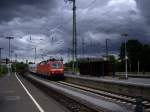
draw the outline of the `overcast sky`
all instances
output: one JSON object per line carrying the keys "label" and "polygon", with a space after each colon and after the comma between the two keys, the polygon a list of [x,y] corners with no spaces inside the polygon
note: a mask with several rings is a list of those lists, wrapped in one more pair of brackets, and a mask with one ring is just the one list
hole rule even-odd
{"label": "overcast sky", "polygon": [[[61,55],[68,56],[68,48],[72,47],[72,2],[64,2],[64,0],[0,0],[0,47],[3,47],[2,57],[8,56],[8,40],[4,39],[4,37],[11,36],[15,37],[15,39],[11,41],[12,57],[16,54],[21,58],[29,59],[31,60],[34,56],[34,49],[31,48],[37,48],[38,59],[42,59],[42,53],[44,56],[57,55]],[[119,47],[122,41],[125,41],[121,36],[122,33],[128,33],[129,36],[128,39],[137,39],[142,42],[146,43],[150,43],[150,11],[149,13],[150,0],[76,0],[77,10],[77,32],[78,48],[78,52],[81,56],[83,47],[86,55],[94,56],[98,56],[104,54],[105,50],[105,39],[108,38],[109,39],[108,44],[110,53],[115,53],[119,52]],[[85,44],[83,46],[83,40]]]}

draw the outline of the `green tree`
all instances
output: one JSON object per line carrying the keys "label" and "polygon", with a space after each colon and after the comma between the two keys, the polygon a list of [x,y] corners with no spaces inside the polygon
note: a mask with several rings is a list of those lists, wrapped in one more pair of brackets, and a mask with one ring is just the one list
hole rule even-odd
{"label": "green tree", "polygon": [[[126,48],[127,52],[128,60],[128,65],[130,62],[132,70],[133,71],[137,71],[137,65],[139,60],[141,60],[141,54],[143,46],[142,43],[141,43],[137,40],[128,40],[126,44],[127,48],[126,46],[127,50]],[[124,63],[125,55],[125,43],[122,43],[120,50],[120,58],[122,62],[123,63]]]}
{"label": "green tree", "polygon": [[142,51],[140,57],[141,57],[140,64],[141,69],[143,72],[148,71],[150,71],[150,45],[144,45],[142,49]]}
{"label": "green tree", "polygon": [[141,60],[141,54],[143,46],[138,40],[129,40],[127,43],[127,54],[129,58],[129,62],[131,65],[132,71],[137,71],[137,69],[138,61]]}
{"label": "green tree", "polygon": [[109,59],[112,63],[116,63],[117,61],[114,55],[109,55]]}
{"label": "green tree", "polygon": [[6,65],[0,65],[0,77],[8,73],[8,70]]}

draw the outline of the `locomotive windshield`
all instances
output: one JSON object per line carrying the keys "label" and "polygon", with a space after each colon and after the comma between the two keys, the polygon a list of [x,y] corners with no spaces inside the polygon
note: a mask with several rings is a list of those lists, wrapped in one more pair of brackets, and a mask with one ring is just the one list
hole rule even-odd
{"label": "locomotive windshield", "polygon": [[52,63],[51,67],[52,65],[52,68],[57,68],[55,69],[60,68],[62,67],[62,64],[60,63]]}

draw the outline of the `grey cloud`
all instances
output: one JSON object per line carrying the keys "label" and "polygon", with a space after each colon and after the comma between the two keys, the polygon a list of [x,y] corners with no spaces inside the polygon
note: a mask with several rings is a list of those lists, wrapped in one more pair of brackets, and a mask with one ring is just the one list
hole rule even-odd
{"label": "grey cloud", "polygon": [[149,5],[150,7],[150,0],[136,0],[138,8],[141,10],[141,13],[145,18],[148,24],[150,24],[150,10],[149,12],[150,8]]}
{"label": "grey cloud", "polygon": [[54,7],[55,7],[55,0],[10,0],[12,1],[8,0],[1,0],[0,3],[0,15],[1,17],[0,22],[5,22],[10,21],[14,18],[19,17],[29,20],[27,19],[30,19],[34,17],[41,17],[45,15],[46,15],[46,11],[50,12],[48,11]]}
{"label": "grey cloud", "polygon": [[[2,6],[0,12],[0,16],[3,15],[3,18],[0,19],[0,33],[6,35],[10,35],[18,37],[23,37],[23,41],[19,41],[19,39],[14,40],[12,43],[13,48],[16,49],[14,53],[16,52],[24,54],[24,56],[28,56],[33,57],[33,51],[29,52],[26,50],[20,50],[26,48],[32,49],[31,44],[28,39],[31,34],[33,40],[39,39],[39,37],[44,37],[44,43],[37,43],[37,50],[39,54],[43,53],[39,50],[42,48],[44,49],[44,55],[57,54],[63,54],[63,55],[68,53],[68,48],[72,48],[72,4],[65,4],[63,0],[62,1],[50,0],[38,0],[30,0],[32,1],[26,0],[14,0],[14,2],[10,2],[6,1],[0,2],[0,6]],[[133,39],[138,39],[143,42],[149,41],[149,27],[144,19],[150,20],[148,17],[147,9],[144,8],[144,2],[140,5],[137,1],[137,5],[135,0],[120,0],[122,1],[116,0],[97,0],[89,5],[93,1],[89,0],[77,0],[77,29],[78,49],[78,53],[82,55],[82,38],[86,39],[85,40],[85,46],[86,54],[91,55],[98,55],[105,52],[105,39],[108,38],[110,39],[109,44],[109,50],[115,53],[119,51],[119,47],[123,39],[121,39],[121,33],[128,33],[129,35],[128,39],[135,38]],[[1,46],[5,46],[7,49],[7,41],[5,40],[5,44],[1,44]],[[61,40],[65,43],[57,44]]]}

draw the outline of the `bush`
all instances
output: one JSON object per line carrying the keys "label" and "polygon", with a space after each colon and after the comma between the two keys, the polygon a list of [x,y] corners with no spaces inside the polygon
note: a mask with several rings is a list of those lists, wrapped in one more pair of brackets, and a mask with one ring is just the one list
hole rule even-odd
{"label": "bush", "polygon": [[0,65],[0,77],[8,73],[8,70],[6,65]]}
{"label": "bush", "polygon": [[15,71],[20,74],[23,74],[28,71],[28,65],[22,62],[18,63],[19,62],[12,64],[12,71],[15,72]]}

